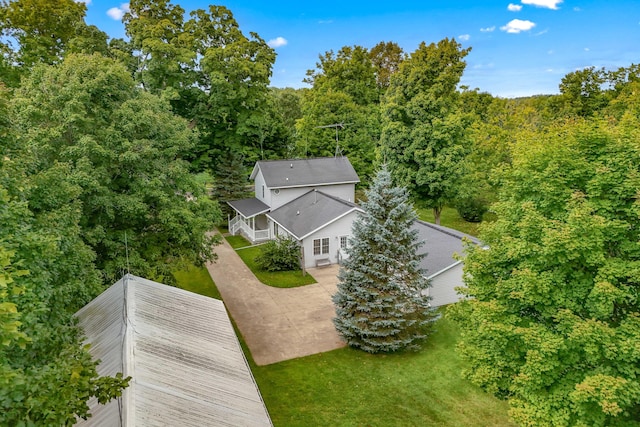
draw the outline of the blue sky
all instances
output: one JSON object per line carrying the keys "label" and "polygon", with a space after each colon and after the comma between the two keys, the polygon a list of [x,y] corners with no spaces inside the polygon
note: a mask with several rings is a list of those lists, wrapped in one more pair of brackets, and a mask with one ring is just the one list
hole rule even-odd
{"label": "blue sky", "polygon": [[[337,51],[343,46],[359,45],[370,48],[381,41],[395,41],[408,53],[414,51],[423,40],[427,43],[436,42],[446,37],[454,38],[473,51],[466,58],[467,66],[461,83],[496,96],[511,97],[558,93],[558,86],[563,76],[572,71],[591,66],[613,69],[640,62],[640,0],[571,0],[453,1],[357,0],[291,1],[231,0],[222,3],[231,10],[244,33],[256,32],[276,49],[277,59],[273,70],[272,85],[278,87],[306,87],[302,81],[307,70],[315,67],[319,55],[330,50]],[[86,0],[88,4],[87,22],[94,24],[113,37],[125,37],[124,28],[118,17],[126,7],[126,3],[110,0]],[[188,11],[206,7],[212,2],[203,0],[172,0]]]}

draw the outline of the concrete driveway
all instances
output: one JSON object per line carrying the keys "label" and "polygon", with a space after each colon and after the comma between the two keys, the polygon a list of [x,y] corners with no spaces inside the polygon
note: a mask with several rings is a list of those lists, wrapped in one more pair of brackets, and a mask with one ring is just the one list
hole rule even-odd
{"label": "concrete driveway", "polygon": [[330,298],[336,291],[338,265],[308,271],[319,283],[296,288],[286,289],[276,288],[262,284],[248,268],[229,244],[224,239],[222,244],[216,247],[217,261],[207,265],[208,270],[221,294],[225,304],[248,346],[256,365],[265,365],[335,349],[345,345],[335,330],[332,320],[335,315],[334,306]]}

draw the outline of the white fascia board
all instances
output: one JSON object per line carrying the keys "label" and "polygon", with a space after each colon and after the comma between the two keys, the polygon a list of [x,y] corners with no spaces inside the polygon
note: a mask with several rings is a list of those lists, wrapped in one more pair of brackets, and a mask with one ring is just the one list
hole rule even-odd
{"label": "white fascia board", "polygon": [[428,280],[430,280],[447,271],[457,266],[458,265],[463,263],[463,261],[459,260],[441,270],[427,277]]}
{"label": "white fascia board", "polygon": [[320,186],[336,185],[351,184],[356,184],[360,182],[359,180],[357,181],[332,182],[324,183],[305,184],[293,185],[287,185],[270,187],[267,183],[264,183],[268,186],[265,188],[272,189],[279,189],[294,188],[309,187],[311,190],[313,187]]}
{"label": "white fascia board", "polygon": [[259,169],[258,164],[258,162],[257,161],[250,175],[250,179],[255,180],[255,178]]}
{"label": "white fascia board", "polygon": [[300,240],[302,240],[322,229],[335,222],[355,211],[364,212],[362,209],[355,207],[341,215],[329,221],[321,226],[301,237]]}
{"label": "white fascia board", "polygon": [[273,218],[270,215],[266,214],[266,217],[272,221],[284,230],[290,235],[300,242],[302,239],[297,236],[292,232],[277,221]]}

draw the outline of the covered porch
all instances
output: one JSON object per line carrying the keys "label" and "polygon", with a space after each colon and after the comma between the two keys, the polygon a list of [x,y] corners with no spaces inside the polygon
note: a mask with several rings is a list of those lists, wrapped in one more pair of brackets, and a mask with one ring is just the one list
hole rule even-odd
{"label": "covered porch", "polygon": [[254,198],[231,201],[227,203],[235,212],[235,216],[228,219],[228,229],[230,234],[235,235],[241,233],[253,243],[270,240],[271,236],[268,220],[265,214],[271,209],[264,202]]}

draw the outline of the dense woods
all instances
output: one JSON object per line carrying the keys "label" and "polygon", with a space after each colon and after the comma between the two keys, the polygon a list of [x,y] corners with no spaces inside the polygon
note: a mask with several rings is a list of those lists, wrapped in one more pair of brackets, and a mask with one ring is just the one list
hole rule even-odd
{"label": "dense woods", "polygon": [[[71,425],[76,416],[85,416],[88,397],[111,398],[119,393],[127,379],[98,377],[71,315],[127,270],[169,284],[176,264],[199,264],[214,259],[214,241],[205,233],[221,220],[221,203],[244,195],[249,167],[258,159],[346,155],[368,188],[377,167],[385,163],[398,183],[408,188],[415,205],[434,209],[436,221],[443,206],[455,206],[466,220],[480,221],[488,209],[498,219],[481,227],[488,250],[472,249],[466,266],[469,301],[450,310],[464,330],[460,351],[472,366],[465,375],[486,390],[510,401],[513,419],[523,425],[634,425],[640,417],[640,141],[640,67],[634,64],[615,70],[589,68],[569,73],[559,83],[559,94],[505,100],[459,84],[468,51],[452,39],[424,42],[408,53],[392,41],[325,52],[308,72],[304,89],[268,87],[276,54],[257,33],[244,33],[228,9],[218,5],[186,14],[183,8],[166,0],[132,0],[123,21],[128,39],[110,39],[101,29],[85,24],[86,4],[69,0],[3,0],[0,4],[0,258],[0,425]],[[208,191],[195,174],[212,177]]]}

